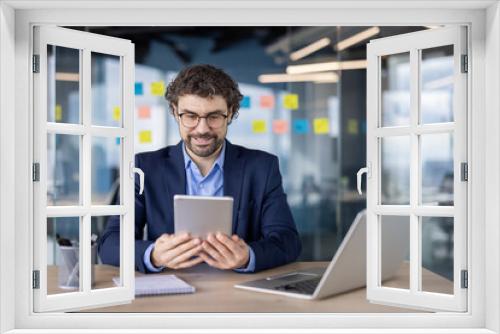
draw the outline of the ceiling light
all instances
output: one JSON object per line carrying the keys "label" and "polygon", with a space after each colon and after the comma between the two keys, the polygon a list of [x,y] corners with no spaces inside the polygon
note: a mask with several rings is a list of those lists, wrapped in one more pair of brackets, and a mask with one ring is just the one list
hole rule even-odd
{"label": "ceiling light", "polygon": [[335,72],[322,72],[324,73],[300,74],[263,74],[258,76],[258,81],[262,83],[271,83],[294,82],[306,82],[311,81],[324,83],[325,82],[337,82],[339,78]]}
{"label": "ceiling light", "polygon": [[331,42],[330,38],[326,37],[323,38],[309,45],[290,54],[290,59],[294,61],[298,60],[307,56],[329,45]]}
{"label": "ceiling light", "polygon": [[55,80],[58,81],[66,81],[79,82],[79,73],[72,73],[60,72],[56,72],[55,75]]}
{"label": "ceiling light", "polygon": [[380,33],[380,28],[378,27],[372,27],[354,35],[341,41],[336,44],[336,49],[337,51],[341,51],[360,42],[376,35]]}
{"label": "ceiling light", "polygon": [[289,74],[298,74],[318,72],[333,71],[341,70],[364,69],[367,67],[367,59],[362,60],[342,61],[327,62],[311,64],[297,65],[293,65],[287,66],[286,72]]}

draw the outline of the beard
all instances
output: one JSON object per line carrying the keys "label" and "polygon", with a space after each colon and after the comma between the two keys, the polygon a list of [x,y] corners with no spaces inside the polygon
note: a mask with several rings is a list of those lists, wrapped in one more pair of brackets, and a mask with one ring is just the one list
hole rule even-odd
{"label": "beard", "polygon": [[[224,137],[221,138],[214,134],[206,134],[202,135],[188,135],[185,143],[191,152],[200,157],[206,158],[212,155],[221,147],[224,142]],[[198,145],[193,142],[193,138],[200,139],[205,139],[207,140],[212,139],[211,142],[206,145]]]}

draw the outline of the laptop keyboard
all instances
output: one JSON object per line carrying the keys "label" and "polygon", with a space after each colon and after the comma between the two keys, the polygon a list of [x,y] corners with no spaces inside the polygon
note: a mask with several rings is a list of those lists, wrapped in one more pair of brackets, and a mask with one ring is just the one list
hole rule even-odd
{"label": "laptop keyboard", "polygon": [[285,291],[303,294],[313,294],[315,290],[321,279],[321,277],[318,277],[313,279],[291,283],[279,286],[274,289],[276,289],[281,291]]}

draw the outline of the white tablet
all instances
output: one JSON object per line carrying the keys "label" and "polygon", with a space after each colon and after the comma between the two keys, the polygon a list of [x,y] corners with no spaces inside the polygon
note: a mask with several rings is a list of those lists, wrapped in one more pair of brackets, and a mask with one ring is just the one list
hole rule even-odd
{"label": "white tablet", "polygon": [[190,232],[193,236],[205,238],[208,233],[222,232],[230,236],[232,235],[232,223],[233,201],[233,197],[210,197],[202,196],[174,195],[174,221],[175,233]]}

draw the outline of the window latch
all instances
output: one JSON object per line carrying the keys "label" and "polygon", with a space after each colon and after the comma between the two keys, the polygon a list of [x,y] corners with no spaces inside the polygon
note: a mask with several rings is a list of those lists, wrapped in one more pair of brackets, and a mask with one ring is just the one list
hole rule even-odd
{"label": "window latch", "polygon": [[132,162],[130,162],[129,166],[130,174],[130,178],[134,179],[134,175],[136,172],[139,176],[139,185],[140,183],[139,195],[141,195],[143,194],[144,186],[144,181],[145,175],[143,171],[139,168],[134,167],[134,163]]}
{"label": "window latch", "polygon": [[371,164],[369,161],[367,164],[367,167],[364,167],[358,170],[357,175],[357,189],[359,194],[361,195],[362,193],[362,175],[366,173],[367,174],[367,178],[370,178],[371,176]]}

